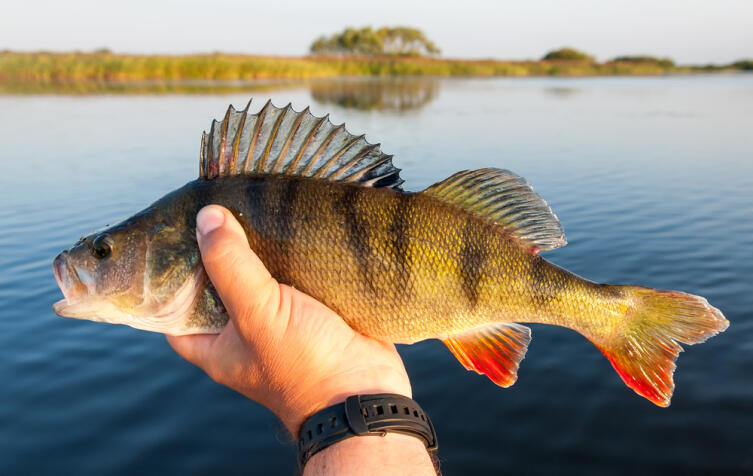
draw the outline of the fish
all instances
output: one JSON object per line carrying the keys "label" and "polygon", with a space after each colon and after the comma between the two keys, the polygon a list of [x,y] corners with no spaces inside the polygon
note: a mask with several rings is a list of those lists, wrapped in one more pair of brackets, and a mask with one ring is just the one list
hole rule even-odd
{"label": "fish", "polygon": [[554,212],[523,177],[504,169],[463,170],[419,192],[403,191],[400,171],[380,147],[330,121],[329,116],[315,117],[308,108],[297,113],[290,104],[280,109],[269,101],[253,115],[249,104],[240,112],[231,105],[221,121],[213,120],[209,132],[202,133],[198,177],[125,220],[87,235],[53,259],[53,271],[64,298],[53,305],[59,316],[128,325],[138,329],[174,335],[221,332],[230,317],[203,268],[195,233],[197,212],[208,203],[228,208],[244,228],[249,245],[276,279],[314,297],[336,312],[357,332],[385,342],[408,345],[428,339],[440,339],[465,368],[484,375],[501,387],[513,385],[531,339],[531,330],[524,323],[548,324],[573,329],[593,343],[606,357],[627,386],[656,405],[668,407],[674,388],[673,375],[681,344],[697,344],[725,330],[730,325],[721,312],[699,296],[632,285],[600,284],[580,277],[544,259],[540,254],[566,245],[563,228]]}

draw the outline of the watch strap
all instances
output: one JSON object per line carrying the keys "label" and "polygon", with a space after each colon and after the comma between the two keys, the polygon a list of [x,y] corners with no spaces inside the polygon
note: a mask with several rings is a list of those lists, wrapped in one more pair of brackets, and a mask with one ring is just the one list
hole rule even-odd
{"label": "watch strap", "polygon": [[299,462],[302,468],[311,456],[335,443],[354,436],[371,435],[383,436],[388,432],[402,433],[419,438],[423,441],[430,452],[435,451],[438,446],[435,430],[429,418],[415,401],[405,396],[393,394],[375,394],[371,395],[356,395],[348,397],[345,402],[337,404],[315,413],[304,422],[299,432],[298,449]]}

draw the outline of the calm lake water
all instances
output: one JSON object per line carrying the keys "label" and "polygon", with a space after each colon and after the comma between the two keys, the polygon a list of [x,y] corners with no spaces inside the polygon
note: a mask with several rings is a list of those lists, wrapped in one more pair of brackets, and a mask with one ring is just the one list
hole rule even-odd
{"label": "calm lake water", "polygon": [[419,190],[463,168],[505,167],[526,177],[550,204],[564,225],[569,245],[544,257],[591,280],[682,290],[707,297],[732,322],[728,332],[687,350],[679,358],[672,407],[660,409],[629,390],[594,346],[571,330],[537,325],[516,385],[501,390],[484,377],[465,371],[438,340],[401,348],[417,399],[436,423],[444,474],[740,474],[753,472],[753,85],[753,75],[645,78],[430,80],[317,82],[306,85],[266,85],[264,90],[182,95],[0,96],[0,188],[4,199],[0,212],[0,474],[289,474],[294,471],[294,449],[273,416],[262,407],[220,386],[174,354],[162,336],[125,327],[58,318],[50,307],[60,296],[51,271],[51,259],[82,234],[133,213],[197,176],[200,133],[232,103],[241,108],[250,95],[282,105],[291,102],[298,111],[309,104],[316,115],[327,114],[394,155],[409,190]]}

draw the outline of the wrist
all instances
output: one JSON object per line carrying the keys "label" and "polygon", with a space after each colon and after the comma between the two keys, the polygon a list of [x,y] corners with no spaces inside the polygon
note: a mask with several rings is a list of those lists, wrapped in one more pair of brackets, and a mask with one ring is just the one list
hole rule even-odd
{"label": "wrist", "polygon": [[301,427],[298,442],[298,457],[302,468],[312,456],[347,439],[357,439],[374,435],[383,436],[392,433],[403,434],[423,443],[424,447],[433,452],[437,450],[437,439],[431,420],[418,403],[406,396],[391,394],[367,394],[349,396],[344,403],[334,405],[320,411],[308,418]]}
{"label": "wrist", "polygon": [[437,474],[431,456],[421,441],[415,437],[397,433],[388,433],[383,436],[365,436],[342,440],[314,455],[303,468],[303,474],[307,476],[323,474],[362,474],[377,473],[395,475],[430,475]]}
{"label": "wrist", "polygon": [[376,394],[385,393],[401,395],[412,399],[412,390],[406,373],[396,372],[388,368],[382,375],[376,375],[373,371],[366,375],[367,379],[362,377],[354,378],[339,378],[335,381],[322,383],[298,398],[293,398],[287,408],[281,412],[276,412],[282,422],[294,438],[298,438],[300,429],[305,420],[317,412],[330,406],[345,402],[349,396],[361,394]]}

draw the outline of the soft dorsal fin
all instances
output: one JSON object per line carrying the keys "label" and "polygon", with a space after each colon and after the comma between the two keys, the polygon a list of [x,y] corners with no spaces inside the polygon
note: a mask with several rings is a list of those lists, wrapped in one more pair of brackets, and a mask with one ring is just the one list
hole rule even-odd
{"label": "soft dorsal fin", "polygon": [[470,171],[461,171],[440,182],[433,185],[422,192],[453,204],[487,219],[499,225],[521,241],[540,250],[549,250],[563,246],[567,243],[559,221],[548,205],[523,178],[509,171],[493,168],[488,168]]}
{"label": "soft dorsal fin", "polygon": [[277,108],[268,101],[257,114],[249,114],[250,100],[244,111],[236,111],[231,104],[222,121],[214,121],[208,134],[203,132],[200,159],[200,177],[209,180],[219,177],[235,175],[284,175],[316,178],[332,181],[358,183],[365,186],[384,187],[398,189],[403,181],[399,175],[399,170],[391,163],[392,156],[383,154],[378,144],[370,144],[361,136],[352,135],[345,128],[345,124],[335,125],[329,121],[329,116],[318,118],[312,115],[307,108],[300,112],[294,111],[289,103],[285,108]]}
{"label": "soft dorsal fin", "polygon": [[520,362],[524,357],[531,339],[531,333],[529,328],[515,323],[498,323],[442,340],[453,354],[467,370],[473,370],[479,374],[484,374],[496,384],[503,387],[508,387],[515,383]]}

